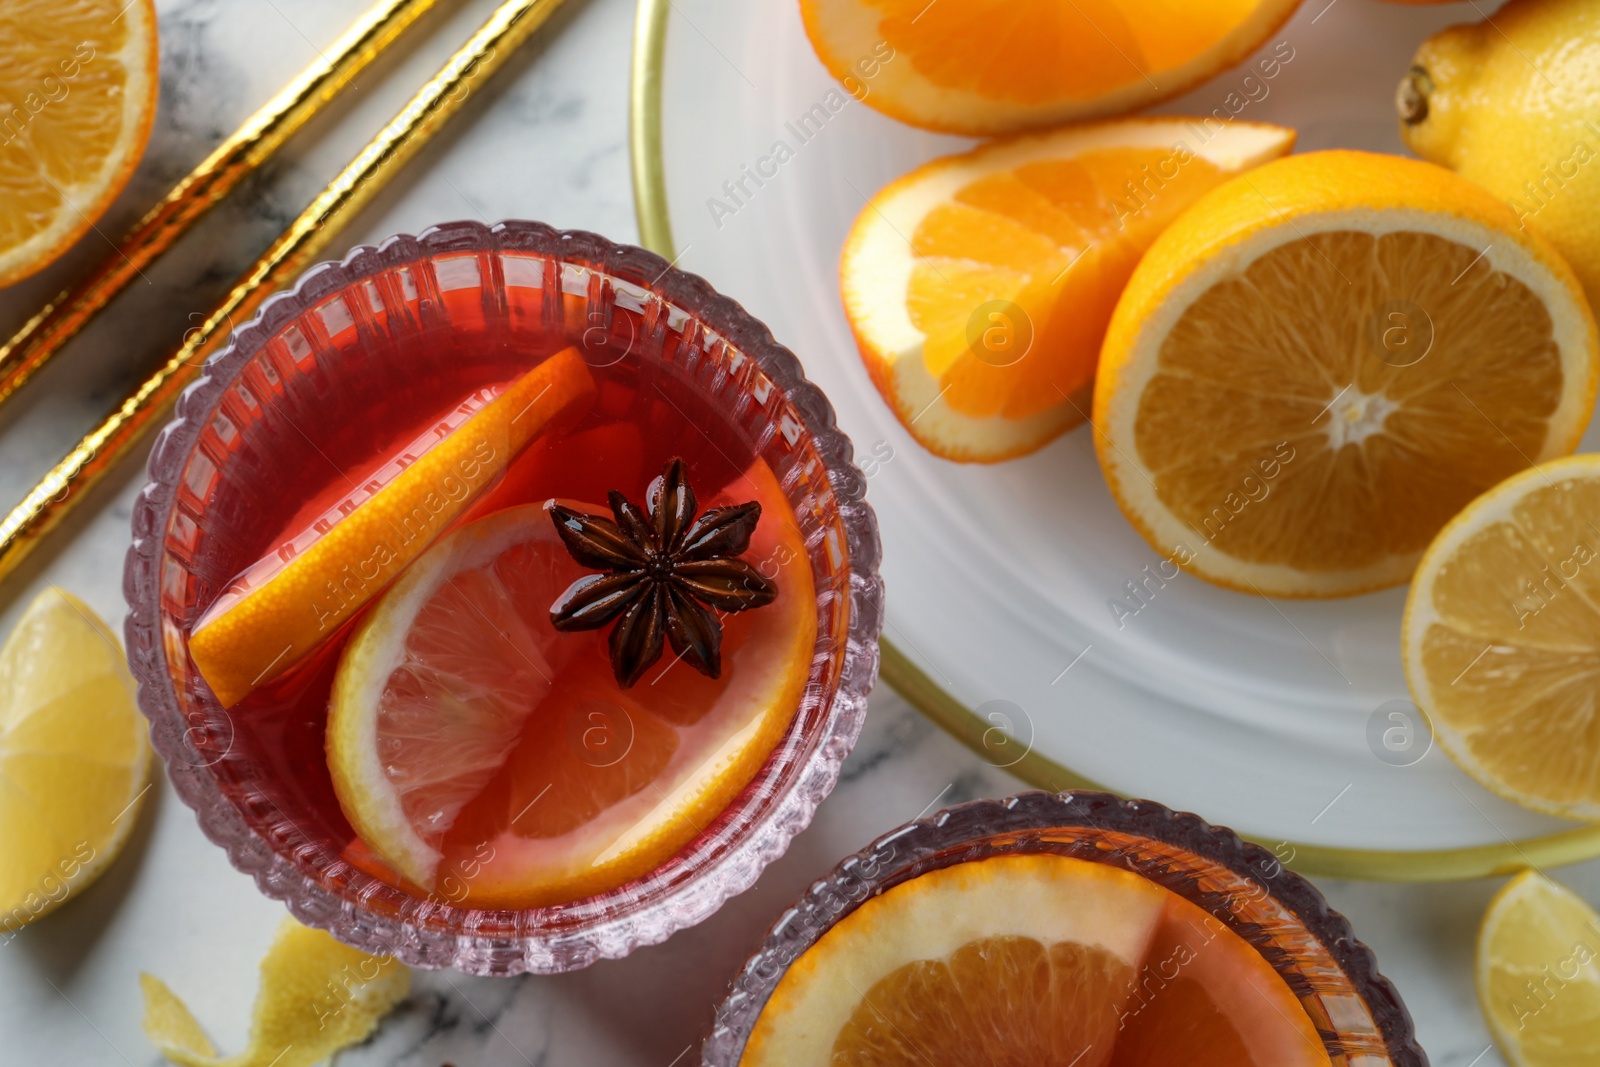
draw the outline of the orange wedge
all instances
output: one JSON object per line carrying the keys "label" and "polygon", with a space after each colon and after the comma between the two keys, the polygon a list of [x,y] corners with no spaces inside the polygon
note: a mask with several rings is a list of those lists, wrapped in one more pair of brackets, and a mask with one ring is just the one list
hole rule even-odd
{"label": "orange wedge", "polygon": [[41,270],[90,229],[126,185],[148,142],[156,108],[158,55],[156,16],[152,0],[7,0],[0,12],[0,223],[0,286]]}
{"label": "orange wedge", "polygon": [[568,348],[546,360],[502,390],[484,389],[466,400],[334,504],[283,540],[282,544],[235,579],[195,626],[188,647],[196,666],[224,707],[231,707],[256,687],[282,674],[371,600],[457,518],[545,426],[589,404],[596,386],[579,352]]}
{"label": "orange wedge", "polygon": [[1031,452],[1086,419],[1101,340],[1123,286],[1150,242],[1186,207],[1231,176],[1287,153],[1295,143],[1293,130],[1239,121],[1222,127],[1199,118],[1122,119],[999,142],[924,165],[880,191],[859,216],[844,246],[840,275],[844,306],[872,381],[913,436],[937,455],[957,461],[992,462]]}
{"label": "orange wedge", "polygon": [[[958,0],[800,0],[805,29],[819,58],[854,96],[887,115],[928,129],[982,136],[1128,112],[1177,95],[1249,56],[1289,18],[1301,0]],[[1294,57],[1294,48],[1282,41],[1250,72],[1269,79]]]}
{"label": "orange wedge", "polygon": [[[615,682],[604,632],[559,633],[550,625],[550,607],[585,570],[566,550],[543,506],[512,507],[458,529],[415,563],[365,618],[341,658],[330,708],[326,746],[334,785],[345,813],[365,844],[412,883],[448,901],[483,907],[524,907],[572,900],[620,885],[659,866],[698,834],[754,776],[793,718],[808,678],[817,625],[814,586],[802,536],[774,474],[759,460],[706,508],[756,499],[764,508],[745,559],[777,566],[778,599],[763,608],[723,616],[722,675],[718,681],[664,658],[626,691]],[[601,507],[571,503],[574,510],[602,513]]]}
{"label": "orange wedge", "polygon": [[1047,1064],[1080,1067],[1327,1067],[1330,1061],[1314,1026],[1290,988],[1256,950],[1194,905],[1130,871],[1054,855],[1018,855],[964,863],[934,871],[895,886],[845,917],[789,968],[763,1010],[741,1060],[743,1067],[906,1064],[946,1067],[999,1064]]}
{"label": "orange wedge", "polygon": [[1243,175],[1197,202],[1156,240],[1129,282],[1107,333],[1095,393],[1096,446],[1110,489],[1130,521],[1160,554],[1200,577],[1240,591],[1282,596],[1341,596],[1406,582],[1435,534],[1477,495],[1518,470],[1573,451],[1594,408],[1599,350],[1593,318],[1573,271],[1545,241],[1522,229],[1512,211],[1485,190],[1441,167],[1393,156],[1335,150],[1292,156]]}

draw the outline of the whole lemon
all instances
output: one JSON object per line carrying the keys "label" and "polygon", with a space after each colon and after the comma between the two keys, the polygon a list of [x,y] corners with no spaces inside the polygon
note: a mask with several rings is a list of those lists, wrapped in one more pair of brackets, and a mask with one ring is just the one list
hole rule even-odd
{"label": "whole lemon", "polygon": [[1414,152],[1481,184],[1509,202],[1526,228],[1538,231],[1567,258],[1582,283],[1592,306],[1600,307],[1600,4],[1592,0],[1512,0],[1485,21],[1449,27],[1422,44],[1398,93],[1403,137]]}

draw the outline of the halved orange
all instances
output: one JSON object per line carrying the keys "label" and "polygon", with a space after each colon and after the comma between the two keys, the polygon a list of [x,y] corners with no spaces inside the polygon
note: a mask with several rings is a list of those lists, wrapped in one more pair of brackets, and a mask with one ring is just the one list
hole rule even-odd
{"label": "halved orange", "polygon": [[156,108],[158,85],[158,44],[154,0],[8,0],[0,9],[0,285],[10,284],[47,266],[92,227],[126,185],[148,142]]}
{"label": "halved orange", "polygon": [[[820,59],[854,96],[887,115],[925,128],[982,136],[1129,112],[1177,95],[1249,56],[1291,16],[1301,0],[953,0],[800,0],[805,29]],[[1261,59],[1258,73],[1270,78],[1295,53],[1285,42]]]}
{"label": "halved orange", "polygon": [[1510,474],[1574,450],[1593,410],[1600,353],[1594,320],[1573,271],[1545,241],[1522,229],[1503,201],[1442,167],[1393,156],[1335,150],[1292,156],[1246,174],[1202,198],[1156,240],[1127,285],[1106,336],[1095,393],[1096,446],[1110,489],[1130,521],[1162,556],[1208,581],[1256,594],[1315,597],[1348,595],[1407,581],[1433,536],[1472,499]]}
{"label": "halved orange", "polygon": [[[467,906],[522,907],[571,900],[619,885],[660,865],[699,833],[753,777],[793,718],[808,678],[816,628],[815,589],[800,530],[772,471],[759,460],[706,508],[755,498],[764,508],[746,558],[776,574],[778,600],[760,609],[723,617],[722,674],[719,681],[665,659],[627,691],[615,682],[604,632],[559,633],[550,625],[550,607],[586,569],[567,553],[544,506],[508,508],[457,530],[415,563],[365,618],[343,654],[334,686],[327,731],[329,765],[342,807],[365,844],[417,886]],[[571,503],[576,510],[600,513],[599,507]]]}
{"label": "halved orange", "polygon": [[1314,1025],[1287,984],[1251,945],[1190,902],[1134,873],[1069,857],[1038,854],[998,857],[941,868],[895,886],[851,912],[790,966],[762,1012],[741,1060],[744,1067],[806,1067],[920,1064],[929,1067],[1036,1064],[1088,1067],[1326,1067],[1331,1062]]}
{"label": "halved orange", "polygon": [[189,655],[224,707],[230,707],[255,688],[284,673],[381,592],[498,478],[512,459],[547,426],[587,407],[594,397],[595,383],[578,351],[568,347],[506,386],[477,391],[374,471],[347,476],[349,490],[292,529],[276,548],[235,578],[196,624],[189,641]]}
{"label": "halved orange", "polygon": [[1241,122],[1221,125],[1205,119],[1151,118],[1086,125],[999,142],[926,164],[881,190],[860,214],[844,246],[840,280],[845,309],[873,382],[914,437],[939,456],[960,461],[993,462],[1033,451],[1086,418],[1101,342],[1117,298],[1143,252],[1168,223],[1200,196],[1240,172],[1289,152],[1295,132],[1281,127]]}

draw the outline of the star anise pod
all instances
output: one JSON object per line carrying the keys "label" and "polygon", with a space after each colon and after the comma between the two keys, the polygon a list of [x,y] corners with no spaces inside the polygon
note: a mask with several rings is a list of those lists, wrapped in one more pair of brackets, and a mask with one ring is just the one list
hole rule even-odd
{"label": "star anise pod", "polygon": [[674,457],[647,489],[647,512],[613,489],[607,497],[615,520],[553,504],[549,510],[559,534],[573,558],[585,566],[606,572],[577,579],[551,606],[551,624],[559,631],[592,630],[616,621],[608,641],[615,678],[623,688],[631,687],[662,654],[666,640],[683,660],[710,678],[720,677],[722,626],[715,611],[740,612],[772,603],[778,587],[738,555],[746,551],[762,511],[759,502],[710,509],[696,519],[696,497],[686,480],[683,459]]}

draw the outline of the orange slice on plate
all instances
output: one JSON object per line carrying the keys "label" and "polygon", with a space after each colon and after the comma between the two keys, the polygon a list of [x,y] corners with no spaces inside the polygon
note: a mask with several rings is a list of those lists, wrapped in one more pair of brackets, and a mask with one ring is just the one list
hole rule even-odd
{"label": "orange slice on plate", "polygon": [[834,926],[789,968],[762,1012],[743,1055],[743,1067],[906,1064],[946,1067],[999,1064],[1052,1064],[1097,1067],[1327,1067],[1330,1061],[1313,1023],[1283,979],[1247,942],[1189,902],[1135,874],[1092,862],[1054,855],[1019,855],[962,863],[921,875],[869,900]]}
{"label": "orange slice on plate", "polygon": [[283,540],[279,546],[235,579],[196,625],[188,642],[191,658],[224,707],[231,707],[256,687],[284,673],[376,596],[452,523],[542,429],[590,403],[595,385],[582,357],[572,348],[557,353],[503,389],[481,389],[404,448],[381,469],[351,482],[350,491]]}
{"label": "orange slice on plate", "polygon": [[[723,616],[722,677],[716,681],[667,656],[626,691],[614,679],[605,632],[557,633],[550,621],[551,607],[574,580],[590,572],[570,556],[543,506],[513,507],[458,529],[417,561],[363,620],[343,655],[334,686],[327,732],[329,765],[342,808],[364,843],[414,884],[449,901],[480,907],[525,907],[575,899],[620,885],[659,866],[697,835],[754,776],[791,721],[809,677],[817,613],[812,575],[799,528],[772,471],[759,460],[706,508],[756,499],[764,508],[745,558],[776,579],[779,597],[761,609]],[[574,510],[603,514],[603,508],[569,503]]]}
{"label": "orange slice on plate", "polygon": [[1102,353],[1093,409],[1097,452],[1112,493],[1131,522],[1162,556],[1208,581],[1260,596],[1340,597],[1405,582],[1439,529],[1480,493],[1528,465],[1572,452],[1593,412],[1597,371],[1596,326],[1574,272],[1546,242],[1523,229],[1504,202],[1442,167],[1393,156],[1334,150],[1291,156],[1241,176],[1197,202],[1156,240],[1134,273],[1116,309]]}
{"label": "orange slice on plate", "polygon": [[148,142],[156,109],[158,82],[157,20],[152,0],[8,0],[0,12],[0,184],[0,285],[8,284],[44,268],[91,228],[127,184]]}
{"label": "orange slice on plate", "polygon": [[[982,136],[1128,112],[1177,95],[1244,59],[1262,45],[1292,14],[1301,0],[1030,0],[800,0],[805,29],[819,58],[853,95],[886,115],[928,129]],[[1260,75],[1270,78],[1295,55],[1286,41],[1258,60]]]}
{"label": "orange slice on plate", "polygon": [[913,437],[936,454],[952,460],[992,462],[1031,452],[1087,418],[1101,342],[1120,292],[1148,245],[1185,207],[1232,176],[1291,151],[1295,132],[1281,127],[1241,122],[1209,127],[1202,119],[1162,118],[1122,120],[1012,139],[927,163],[881,190],[860,214],[843,248],[841,285],[845,309],[872,380]]}

